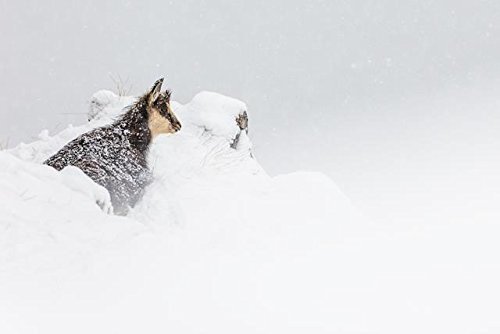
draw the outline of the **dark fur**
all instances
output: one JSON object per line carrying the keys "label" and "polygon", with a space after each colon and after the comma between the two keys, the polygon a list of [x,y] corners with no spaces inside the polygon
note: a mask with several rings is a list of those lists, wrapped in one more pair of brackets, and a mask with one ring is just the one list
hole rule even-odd
{"label": "dark fur", "polygon": [[[150,104],[152,91],[139,98],[137,102],[129,107],[121,117],[110,125],[97,128],[78,137],[66,145],[58,152],[43,163],[60,170],[70,165],[80,168],[83,172],[100,185],[106,188],[110,194],[115,213],[120,214],[127,214],[129,206],[134,206],[141,197],[146,186],[151,182],[152,176],[147,163],[147,155],[152,139],[152,134],[150,130],[148,120],[150,113]],[[159,95],[153,104],[168,121],[172,124],[176,131],[180,129],[180,124],[173,114],[168,111],[170,100],[170,91]]]}

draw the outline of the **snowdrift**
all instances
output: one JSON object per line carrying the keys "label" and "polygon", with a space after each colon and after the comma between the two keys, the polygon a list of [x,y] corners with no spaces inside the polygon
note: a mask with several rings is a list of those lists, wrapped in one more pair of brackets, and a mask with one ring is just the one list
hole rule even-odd
{"label": "snowdrift", "polygon": [[[101,90],[92,97],[87,124],[68,128],[53,136],[43,130],[38,140],[0,153],[0,333],[337,333],[358,332],[375,333],[468,332],[500,328],[497,283],[500,274],[494,237],[484,238],[481,230],[458,226],[452,231],[441,227],[419,231],[381,230],[363,218],[330,179],[319,173],[301,172],[273,177],[268,176],[254,157],[250,137],[233,120],[247,109],[243,102],[215,93],[202,92],[186,105],[175,104],[174,108],[184,127],[177,135],[158,137],[149,152],[155,180],[140,203],[125,217],[110,215],[109,194],[74,167],[58,172],[40,163],[70,140],[94,127],[109,123],[134,97],[121,97]],[[463,246],[465,240],[482,240],[474,250]]]}

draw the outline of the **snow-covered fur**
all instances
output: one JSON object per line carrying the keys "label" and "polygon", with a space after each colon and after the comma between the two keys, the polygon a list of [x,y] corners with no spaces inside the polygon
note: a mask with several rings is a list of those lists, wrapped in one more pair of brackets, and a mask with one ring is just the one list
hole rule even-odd
{"label": "snow-covered fur", "polygon": [[145,188],[149,183],[152,177],[147,162],[147,154],[153,137],[162,133],[174,133],[181,129],[181,125],[170,107],[170,91],[161,92],[162,78],[155,83],[150,91],[141,97],[117,120],[112,124],[95,129],[81,135],[69,143],[43,163],[60,170],[71,165],[79,168],[94,181],[108,190],[110,194],[115,214],[127,214],[129,206],[134,206],[142,196]]}

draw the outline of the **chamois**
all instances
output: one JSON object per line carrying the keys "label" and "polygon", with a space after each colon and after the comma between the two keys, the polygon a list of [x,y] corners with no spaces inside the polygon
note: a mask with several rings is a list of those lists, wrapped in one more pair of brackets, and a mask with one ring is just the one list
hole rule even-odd
{"label": "chamois", "polygon": [[133,104],[126,108],[124,114],[110,125],[97,128],[81,135],[66,145],[54,155],[43,163],[61,171],[66,166],[71,165],[79,168],[94,181],[109,191],[115,214],[125,215],[129,211],[129,207],[133,207],[142,196],[145,188],[152,181],[152,175],[148,167],[147,158],[148,151],[153,138],[160,134],[176,133],[182,126],[170,107],[171,91],[160,92],[164,78],[160,78],[150,90],[142,96]]}

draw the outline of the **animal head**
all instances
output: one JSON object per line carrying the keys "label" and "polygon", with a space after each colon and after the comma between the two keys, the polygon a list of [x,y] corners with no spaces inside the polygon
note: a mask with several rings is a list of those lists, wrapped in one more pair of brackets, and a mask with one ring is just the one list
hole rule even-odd
{"label": "animal head", "polygon": [[161,92],[162,83],[164,79],[162,78],[157,80],[147,94],[147,102],[148,124],[150,130],[153,138],[160,134],[169,134],[177,132],[181,129],[181,124],[173,112],[170,102],[171,92],[168,90]]}

